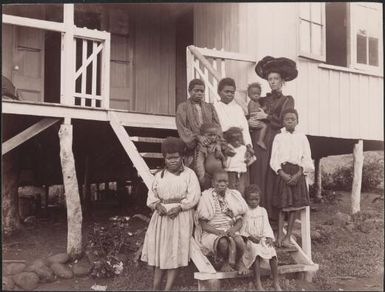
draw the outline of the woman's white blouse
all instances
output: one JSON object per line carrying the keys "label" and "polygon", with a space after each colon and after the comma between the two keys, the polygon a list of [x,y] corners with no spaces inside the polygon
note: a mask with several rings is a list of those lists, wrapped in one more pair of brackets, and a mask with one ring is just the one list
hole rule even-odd
{"label": "woman's white blouse", "polygon": [[272,147],[272,152],[270,161],[270,165],[273,170],[277,173],[281,168],[281,164],[288,162],[294,164],[301,166],[303,169],[304,173],[308,173],[314,170],[313,162],[311,158],[311,154],[310,145],[306,135],[295,130],[291,133],[284,128],[282,128],[280,133],[275,136]]}
{"label": "woman's white blouse", "polygon": [[227,131],[231,127],[237,127],[241,128],[245,145],[252,145],[249,129],[249,126],[243,110],[240,105],[234,100],[227,104],[220,101],[213,103],[218,116],[223,132]]}

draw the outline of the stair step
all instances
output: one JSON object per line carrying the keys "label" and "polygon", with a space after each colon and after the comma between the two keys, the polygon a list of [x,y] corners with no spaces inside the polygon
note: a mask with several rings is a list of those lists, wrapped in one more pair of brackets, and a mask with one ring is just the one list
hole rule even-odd
{"label": "stair step", "polygon": [[133,136],[129,138],[134,142],[138,142],[151,143],[161,143],[166,139],[162,138],[146,137]]}
{"label": "stair step", "polygon": [[139,154],[144,158],[162,159],[164,159],[163,155],[160,153],[144,152]]}
{"label": "stair step", "polygon": [[[218,279],[239,278],[248,277],[253,275],[252,269],[251,271],[250,269],[246,275],[239,275],[237,271],[231,272],[218,272],[214,274],[210,273],[195,272],[194,274],[194,278],[198,280],[207,280]],[[290,265],[286,265],[280,266],[278,268],[278,273],[280,274],[284,274],[300,272],[317,271],[319,267],[318,264],[313,264],[309,265],[303,264],[294,264]],[[267,269],[261,269],[266,273]]]}
{"label": "stair step", "polygon": [[294,247],[277,247],[275,248],[277,253],[285,253],[296,252],[298,251],[297,247],[293,246]]}

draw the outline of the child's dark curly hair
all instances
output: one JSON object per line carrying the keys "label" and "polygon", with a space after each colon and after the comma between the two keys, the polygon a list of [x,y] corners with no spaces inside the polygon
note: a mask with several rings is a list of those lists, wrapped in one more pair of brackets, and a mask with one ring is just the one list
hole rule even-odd
{"label": "child's dark curly hair", "polygon": [[248,94],[250,93],[250,89],[253,88],[258,88],[261,92],[262,90],[262,88],[260,83],[259,82],[256,82],[249,84],[247,88],[247,92]]}
{"label": "child's dark curly hair", "polygon": [[252,184],[250,185],[245,188],[244,195],[245,199],[249,197],[248,196],[252,193],[257,193],[261,195],[262,193],[262,192],[259,186],[255,184]]}
{"label": "child's dark curly hair", "polygon": [[200,128],[200,134],[203,135],[207,132],[208,129],[213,129],[213,128],[217,129],[217,132],[219,132],[219,128],[217,124],[213,123],[203,123]]}
{"label": "child's dark curly hair", "polygon": [[[230,127],[227,131],[223,133],[223,136],[225,140],[229,143],[233,141],[234,141],[234,134],[241,134],[242,136],[242,129],[238,127]],[[243,139],[243,136],[242,137]]]}

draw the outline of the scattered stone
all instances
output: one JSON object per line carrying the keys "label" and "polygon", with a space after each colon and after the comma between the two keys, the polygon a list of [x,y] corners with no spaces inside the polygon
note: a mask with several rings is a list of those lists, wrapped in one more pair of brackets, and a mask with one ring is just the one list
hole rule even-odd
{"label": "scattered stone", "polygon": [[25,290],[30,291],[35,289],[38,287],[39,279],[38,275],[36,273],[32,272],[23,272],[13,276],[13,279],[16,285],[24,289]]}
{"label": "scattered stone", "polygon": [[54,263],[58,263],[63,264],[67,263],[69,259],[69,255],[66,253],[61,253],[54,255],[47,258],[47,261],[52,264]]}
{"label": "scattered stone", "polygon": [[91,271],[91,269],[92,267],[87,258],[83,257],[81,260],[73,265],[72,270],[75,276],[81,277],[83,276],[87,276]]}
{"label": "scattered stone", "polygon": [[73,273],[71,269],[67,266],[63,264],[59,263],[55,263],[51,265],[51,268],[58,277],[66,279],[70,279],[73,278]]}
{"label": "scattered stone", "polygon": [[333,219],[333,223],[341,226],[345,226],[346,225],[352,221],[352,217],[350,215],[340,212],[338,212],[335,214],[335,218]]}
{"label": "scattered stone", "polygon": [[128,261],[128,256],[124,254],[121,253],[116,256],[117,260],[122,262],[125,263]]}
{"label": "scattered stone", "polygon": [[345,228],[347,230],[351,232],[355,231],[354,230],[354,226],[355,227],[353,223],[350,223],[346,225]]}
{"label": "scattered stone", "polygon": [[2,291],[7,290],[13,290],[15,286],[15,284],[12,278],[10,277],[5,276],[3,277],[2,278]]}
{"label": "scattered stone", "polygon": [[32,264],[28,267],[27,267],[26,271],[32,271],[36,268],[40,268],[40,267],[49,265],[48,261],[44,259],[37,259],[32,262]]}
{"label": "scattered stone", "polygon": [[22,263],[13,263],[6,265],[4,271],[4,275],[14,275],[20,273],[24,271],[26,267],[26,264]]}
{"label": "scattered stone", "polygon": [[363,221],[365,222],[361,222],[357,227],[358,230],[364,233],[369,233],[374,226],[373,225],[371,222]]}
{"label": "scattered stone", "polygon": [[25,217],[24,222],[25,224],[29,224],[31,225],[36,224],[37,218],[36,220],[36,216],[30,216],[26,218]]}
{"label": "scattered stone", "polygon": [[40,282],[46,283],[47,282],[51,282],[55,280],[55,275],[52,269],[51,269],[45,265],[40,265],[34,264],[36,265],[32,265],[25,270],[30,271],[35,273],[39,276]]}

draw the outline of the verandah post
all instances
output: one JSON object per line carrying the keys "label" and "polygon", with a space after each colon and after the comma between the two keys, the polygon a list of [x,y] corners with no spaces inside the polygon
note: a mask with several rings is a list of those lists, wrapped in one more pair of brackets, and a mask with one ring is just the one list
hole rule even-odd
{"label": "verandah post", "polygon": [[74,156],[72,151],[73,133],[72,125],[67,121],[60,126],[59,134],[60,144],[60,156],[61,162],[66,203],[68,228],[67,233],[67,253],[72,258],[77,258],[82,253],[82,212],[75,166]]}
{"label": "verandah post", "polygon": [[363,159],[364,161],[363,150],[363,140],[359,140],[354,146],[353,153],[353,160],[354,168],[352,188],[351,199],[351,213],[354,214],[360,211],[361,189],[362,179]]}

